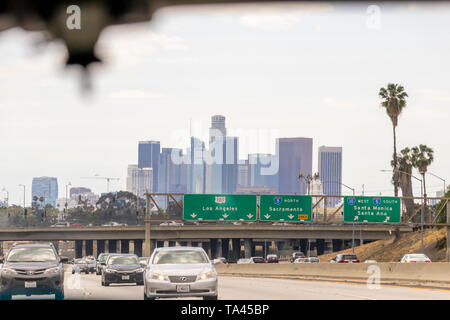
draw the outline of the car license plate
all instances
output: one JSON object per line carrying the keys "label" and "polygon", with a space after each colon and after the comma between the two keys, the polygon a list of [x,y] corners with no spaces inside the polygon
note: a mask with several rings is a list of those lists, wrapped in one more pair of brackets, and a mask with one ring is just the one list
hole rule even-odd
{"label": "car license plate", "polygon": [[189,292],[190,290],[190,286],[188,285],[177,285],[177,292]]}
{"label": "car license plate", "polygon": [[36,282],[34,281],[35,282],[29,281],[25,281],[25,288],[36,288],[37,286]]}
{"label": "car license plate", "polygon": [[128,275],[123,275],[122,278],[122,280],[129,280],[130,278],[130,276]]}

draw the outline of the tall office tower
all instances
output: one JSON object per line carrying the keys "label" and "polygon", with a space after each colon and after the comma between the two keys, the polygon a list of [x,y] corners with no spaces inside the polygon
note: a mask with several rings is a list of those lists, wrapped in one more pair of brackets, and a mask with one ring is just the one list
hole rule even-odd
{"label": "tall office tower", "polygon": [[299,173],[301,172],[305,176],[312,175],[312,152],[313,138],[277,138],[277,150],[279,162],[278,187],[279,193],[284,194],[307,194],[307,184],[303,179],[299,181]]}
{"label": "tall office tower", "polygon": [[188,193],[205,193],[205,183],[206,169],[204,157],[205,155],[205,143],[199,139],[191,136],[191,142],[190,147],[188,150],[189,157],[190,163],[189,161],[188,186]]}
{"label": "tall office tower", "polygon": [[154,183],[153,174],[153,168],[138,168],[138,165],[128,165],[127,176],[127,191],[144,198],[146,192],[153,192],[153,181]]}
{"label": "tall office tower", "polygon": [[278,159],[275,155],[267,154],[249,154],[248,158],[249,176],[249,186],[261,186],[274,187],[276,191],[278,188],[278,168],[277,163]]}
{"label": "tall office tower", "polygon": [[181,159],[183,155],[181,149],[173,148],[162,148],[159,165],[159,180],[158,184],[159,192],[168,193],[174,193],[183,192],[184,189],[182,179],[182,165],[173,160]]}
{"label": "tall office tower", "polygon": [[224,160],[225,160],[222,166],[222,194],[231,194],[235,193],[238,183],[238,156],[239,150],[238,141],[238,137],[225,137],[224,140]]}
{"label": "tall office tower", "polygon": [[159,159],[160,153],[160,141],[139,141],[138,158],[138,166],[140,169],[145,168],[153,168],[153,188],[154,192],[158,192],[159,188],[158,187]]}
{"label": "tall office tower", "polygon": [[56,205],[56,201],[58,198],[58,185],[57,178],[51,177],[37,177],[32,179],[32,203],[34,197],[37,196],[38,198],[43,197],[44,199],[44,205],[51,204],[54,208]]}
{"label": "tall office tower", "polygon": [[245,187],[250,185],[249,165],[249,161],[247,160],[241,160],[239,164],[238,165],[238,186],[243,186]]}
{"label": "tall office tower", "polygon": [[154,180],[153,168],[139,168],[137,172],[137,194],[139,194],[139,197],[145,198],[145,193],[149,193],[153,192],[153,186],[155,179]]}
{"label": "tall office tower", "polygon": [[[342,181],[342,147],[334,147],[320,146],[318,152],[318,165],[319,175],[322,182],[323,187],[323,191],[325,195],[341,195]],[[334,207],[339,202],[340,198],[329,198],[327,201],[327,206]]]}
{"label": "tall office tower", "polygon": [[209,131],[210,131],[210,139],[209,141],[210,145],[210,149],[211,147],[211,143],[213,143],[216,137],[226,137],[227,133],[227,131],[225,125],[225,117],[220,115],[215,115],[211,117],[211,127]]}
{"label": "tall office tower", "polygon": [[127,191],[133,193],[135,196],[137,193],[137,173],[139,169],[137,164],[129,164],[127,170],[127,174],[126,189]]}

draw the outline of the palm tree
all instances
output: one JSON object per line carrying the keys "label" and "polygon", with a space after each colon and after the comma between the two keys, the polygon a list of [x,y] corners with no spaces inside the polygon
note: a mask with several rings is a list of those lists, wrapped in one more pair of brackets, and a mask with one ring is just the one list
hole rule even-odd
{"label": "palm tree", "polygon": [[427,199],[425,178],[425,174],[427,171],[427,167],[433,162],[434,158],[434,153],[433,149],[428,147],[422,144],[417,147],[412,147],[412,163],[414,167],[418,169],[419,173],[422,175],[423,179],[424,194],[425,208],[425,216],[428,222],[431,222],[431,216],[428,216],[427,203]]}
{"label": "palm tree", "polygon": [[398,182],[399,178],[398,169],[398,164],[396,146],[396,128],[398,124],[398,118],[402,111],[406,106],[406,97],[408,97],[407,93],[404,91],[404,87],[400,85],[396,84],[389,83],[386,88],[380,88],[379,95],[382,99],[381,106],[386,109],[386,113],[390,118],[393,126],[394,148],[393,158],[394,178],[394,188],[395,196],[398,196]]}
{"label": "palm tree", "polygon": [[[413,167],[411,149],[407,147],[400,151],[400,154],[397,155],[398,164],[399,182],[403,197],[413,197],[412,180],[412,171]],[[414,199],[403,199],[403,202],[406,209],[407,217],[411,217],[414,212]],[[394,162],[392,159],[391,164],[392,168]]]}

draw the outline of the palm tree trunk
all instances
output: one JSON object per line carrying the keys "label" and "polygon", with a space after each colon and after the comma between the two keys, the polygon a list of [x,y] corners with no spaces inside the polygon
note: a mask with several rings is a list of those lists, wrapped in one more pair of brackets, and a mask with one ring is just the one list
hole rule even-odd
{"label": "palm tree trunk", "polygon": [[396,129],[395,125],[393,125],[393,129],[394,147],[394,152],[393,156],[394,166],[394,194],[396,198],[398,195],[398,176],[397,167],[398,165],[396,147]]}

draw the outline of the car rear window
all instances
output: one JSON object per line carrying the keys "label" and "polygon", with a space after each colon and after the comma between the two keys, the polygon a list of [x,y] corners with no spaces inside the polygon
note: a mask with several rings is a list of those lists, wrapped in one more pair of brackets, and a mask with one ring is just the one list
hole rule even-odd
{"label": "car rear window", "polygon": [[200,251],[184,251],[162,251],[157,253],[153,259],[153,264],[204,264],[209,263],[209,259]]}
{"label": "car rear window", "polygon": [[357,256],[355,255],[343,255],[343,259],[350,260],[350,259],[353,260],[357,259]]}

